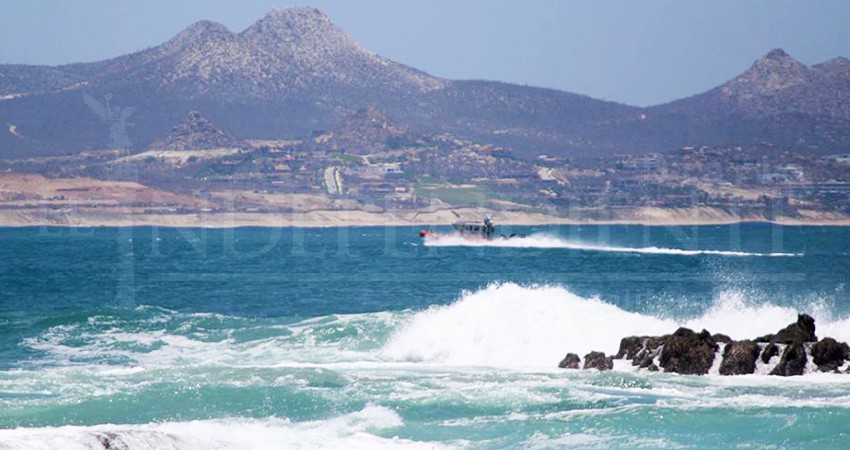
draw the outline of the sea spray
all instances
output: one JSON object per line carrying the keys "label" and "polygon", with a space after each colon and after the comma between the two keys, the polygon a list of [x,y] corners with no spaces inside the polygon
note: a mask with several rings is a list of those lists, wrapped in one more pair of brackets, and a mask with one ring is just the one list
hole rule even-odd
{"label": "sea spray", "polygon": [[582,352],[595,350],[616,351],[620,338],[617,332],[627,330],[641,334],[659,333],[674,326],[672,322],[625,311],[598,299],[582,298],[561,287],[551,286],[526,287],[511,283],[491,285],[484,289],[473,293],[466,293],[456,302],[448,306],[434,307],[413,317],[410,323],[393,336],[383,351],[387,357],[407,360],[435,362],[447,364],[499,366],[504,367],[540,367],[551,366],[567,348]]}

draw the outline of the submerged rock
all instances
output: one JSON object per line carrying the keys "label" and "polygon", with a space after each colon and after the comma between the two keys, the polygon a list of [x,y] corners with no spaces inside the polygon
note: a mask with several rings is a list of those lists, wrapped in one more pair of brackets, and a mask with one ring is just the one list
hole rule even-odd
{"label": "submerged rock", "polygon": [[113,433],[105,433],[97,435],[97,439],[104,450],[128,450],[129,446],[121,440],[117,434]]}
{"label": "submerged rock", "polygon": [[759,346],[754,342],[750,340],[734,341],[727,344],[723,352],[723,358],[719,370],[720,375],[735,375],[750,374],[754,373],[760,350]]}
{"label": "submerged rock", "polygon": [[716,342],[708,331],[704,330],[698,333],[686,328],[679,328],[674,334],[666,338],[661,352],[660,365],[666,372],[673,372],[681,374],[695,374],[700,375],[707,374],[712,365],[718,346]]}
{"label": "submerged rock", "polygon": [[592,368],[600,370],[600,371],[611,370],[613,369],[613,362],[614,356],[608,357],[602,352],[593,351],[584,356],[584,369],[588,369]]}
{"label": "submerged rock", "polygon": [[780,361],[774,369],[770,373],[770,375],[787,376],[795,376],[803,374],[808,360],[805,349],[802,343],[797,342],[787,346],[783,352]]}
{"label": "submerged rock", "polygon": [[819,370],[824,372],[835,371],[844,364],[845,360],[850,359],[850,347],[847,343],[839,342],[832,338],[827,337],[814,344],[811,349],[811,354],[813,362],[817,365]]}
{"label": "submerged rock", "polygon": [[558,365],[559,368],[576,369],[580,368],[581,359],[577,354],[573,353],[568,353],[564,358]]}

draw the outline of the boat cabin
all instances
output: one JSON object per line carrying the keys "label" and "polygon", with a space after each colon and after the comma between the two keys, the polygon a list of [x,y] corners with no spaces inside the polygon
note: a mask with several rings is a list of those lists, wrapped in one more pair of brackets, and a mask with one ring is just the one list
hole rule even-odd
{"label": "boat cabin", "polygon": [[493,239],[495,231],[495,227],[491,219],[487,218],[482,222],[457,222],[452,225],[455,231],[463,237],[475,237],[489,240]]}

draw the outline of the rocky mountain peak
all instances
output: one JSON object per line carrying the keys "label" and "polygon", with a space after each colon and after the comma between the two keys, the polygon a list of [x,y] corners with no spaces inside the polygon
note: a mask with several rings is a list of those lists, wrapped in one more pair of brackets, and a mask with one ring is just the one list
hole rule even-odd
{"label": "rocky mountain peak", "polygon": [[[333,24],[329,17],[319,9],[308,7],[275,9],[238,35],[237,42],[240,48],[227,53],[230,58],[239,61],[244,72],[258,71],[262,73],[249,75],[256,85],[272,86],[276,90],[298,90],[323,83],[333,85],[369,89],[379,86],[403,90],[427,91],[440,88],[446,85],[443,81],[381,57],[362,48],[357,41]],[[245,65],[245,61],[250,61],[250,68]],[[236,53],[240,54],[236,59],[231,56]]]}
{"label": "rocky mountain peak", "polygon": [[187,27],[166,43],[164,47],[175,49],[181,49],[209,41],[224,41],[233,38],[234,34],[224,25],[217,22],[206,20],[201,20]]}
{"label": "rocky mountain peak", "polygon": [[776,60],[793,59],[784,49],[780,48],[774,48],[767,53],[764,57],[764,59],[772,60]]}
{"label": "rocky mountain peak", "polygon": [[725,95],[747,98],[757,95],[771,94],[797,85],[809,83],[813,75],[813,70],[804,64],[796,60],[781,48],[775,48],[758,60],[745,72],[727,84],[723,87]]}
{"label": "rocky mountain peak", "polygon": [[[719,117],[746,117],[753,120],[759,120],[777,127],[773,135],[783,133],[787,125],[774,125],[790,123],[805,129],[811,125],[800,120],[800,116],[809,116],[804,120],[825,122],[841,127],[850,117],[850,62],[845,58],[838,58],[810,67],[798,61],[783,50],[777,48],[755,61],[750,68],[738,76],[718,87],[699,95],[677,101],[660,108],[702,118],[711,117],[715,120]],[[816,140],[819,132],[813,132],[807,139]]]}
{"label": "rocky mountain peak", "polygon": [[817,69],[825,72],[831,74],[847,75],[850,76],[850,59],[843,57],[837,57],[814,66]]}
{"label": "rocky mountain peak", "polygon": [[316,8],[302,7],[272,9],[264,18],[258,21],[240,34],[252,41],[274,47],[286,46],[294,44],[303,45],[331,40],[340,40],[350,43],[354,42],[332,23],[328,16]]}
{"label": "rocky mountain peak", "polygon": [[775,48],[754,63],[750,70],[776,72],[797,72],[807,70],[808,67],[795,59],[781,48]]}
{"label": "rocky mountain peak", "polygon": [[280,8],[274,8],[270,10],[262,21],[274,23],[283,23],[290,24],[312,22],[315,24],[323,23],[324,24],[332,24],[329,18],[324,12],[317,8],[313,7],[284,7]]}
{"label": "rocky mountain peak", "polygon": [[169,150],[192,150],[242,147],[244,143],[215,126],[197,111],[190,111],[184,120],[172,128],[172,132],[168,135],[152,144],[150,148]]}
{"label": "rocky mountain peak", "polygon": [[834,65],[839,65],[845,67],[850,66],[850,59],[849,59],[845,57],[837,57],[832,59],[825,62],[825,64]]}

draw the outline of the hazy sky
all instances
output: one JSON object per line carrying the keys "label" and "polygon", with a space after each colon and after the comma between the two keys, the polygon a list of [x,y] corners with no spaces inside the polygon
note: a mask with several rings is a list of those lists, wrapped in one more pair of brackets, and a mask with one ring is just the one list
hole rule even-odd
{"label": "hazy sky", "polygon": [[850,0],[705,0],[701,1],[669,0],[618,1],[518,0],[336,0],[296,1],[244,0],[229,2],[218,0],[0,0],[0,63],[56,64],[103,59],[160,44],[197,19],[220,21],[234,31],[241,31],[274,7],[314,4],[327,12],[332,20],[372,51],[439,76],[458,79],[488,79],[556,88],[636,105],[656,104],[703,91],[736,75],[772,48],[781,47],[806,64],[814,64],[836,56],[850,56]]}

